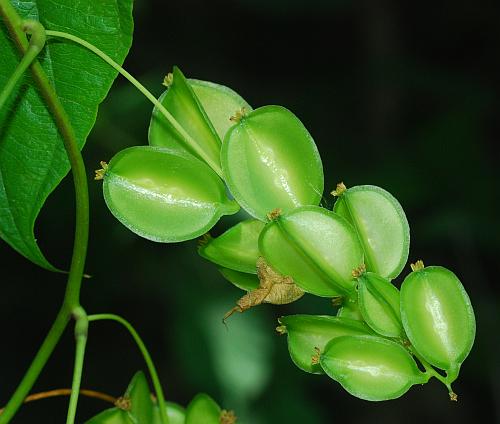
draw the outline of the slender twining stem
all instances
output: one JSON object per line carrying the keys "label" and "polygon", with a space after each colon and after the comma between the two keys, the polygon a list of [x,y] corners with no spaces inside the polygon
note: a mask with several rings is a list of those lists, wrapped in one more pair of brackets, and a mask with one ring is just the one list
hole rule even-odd
{"label": "slender twining stem", "polygon": [[25,33],[33,33],[32,38],[31,38],[26,52],[19,63],[14,72],[10,77],[0,94],[0,110],[1,110],[8,98],[27,69],[35,59],[44,46],[46,37],[42,27],[40,28],[41,24],[36,21],[25,21],[22,28]]}
{"label": "slender twining stem", "polygon": [[74,35],[58,31],[46,30],[46,36],[63,38],[74,42],[81,45],[94,53],[111,66],[127,79],[132,84],[157,108],[172,126],[186,141],[195,152],[222,178],[223,176],[222,170],[219,164],[214,161],[209,155],[207,155],[178,122],[166,108],[161,104],[151,92],[144,87],[141,83],[106,54],[96,47],[88,42]]}
{"label": "slender twining stem", "polygon": [[[31,65],[33,79],[61,135],[70,164],[73,175],[76,201],[76,218],[74,246],[64,299],[60,310],[50,330],[22,380],[0,416],[0,424],[8,423],[12,418],[28,394],[61,337],[74,309],[79,307],[80,290],[87,249],[89,220],[88,191],[86,174],[84,165],[75,134],[68,117],[55,91],[51,85],[46,74],[38,61],[34,60]],[[29,26],[30,21],[23,21],[8,0],[0,0],[0,14],[15,46],[23,57],[30,47],[25,33],[32,33],[32,39],[38,40],[43,39],[43,29],[41,25]]]}
{"label": "slender twining stem", "polygon": [[76,345],[74,369],[73,373],[72,390],[67,415],[67,419],[66,424],[73,424],[75,420],[78,400],[82,375],[85,351],[87,341],[88,329],[88,320],[86,312],[83,308],[79,307],[73,311],[73,316],[75,320],[75,337]]}
{"label": "slender twining stem", "polygon": [[88,316],[88,322],[103,320],[110,320],[118,322],[126,328],[135,341],[143,357],[149,371],[158,402],[161,421],[162,424],[168,424],[169,420],[167,415],[164,395],[157,372],[151,357],[144,343],[137,332],[130,323],[120,316],[113,314],[94,314]]}
{"label": "slender twining stem", "polygon": [[[70,396],[73,390],[69,388],[64,388],[62,389],[55,389],[47,391],[35,393],[28,396],[24,399],[23,403],[29,403],[35,401],[57,397],[66,396]],[[86,397],[98,399],[109,403],[114,404],[117,402],[118,398],[105,393],[93,390],[87,389],[80,389],[79,394]],[[0,415],[3,411],[3,409],[0,409]]]}

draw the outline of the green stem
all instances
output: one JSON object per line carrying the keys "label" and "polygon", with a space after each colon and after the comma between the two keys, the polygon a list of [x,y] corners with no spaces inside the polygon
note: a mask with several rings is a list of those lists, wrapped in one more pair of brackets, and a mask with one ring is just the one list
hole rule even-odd
{"label": "green stem", "polygon": [[66,424],[74,424],[77,406],[80,390],[84,359],[88,330],[88,320],[86,312],[83,308],[79,307],[74,310],[73,315],[76,321],[75,326],[75,337],[76,345],[74,369],[70,400],[67,415],[67,419]]}
{"label": "green stem", "polygon": [[[0,424],[8,423],[15,414],[37,379],[58,342],[69,320],[74,309],[79,307],[80,290],[86,255],[88,242],[89,212],[87,179],[84,164],[70,120],[39,62],[34,60],[31,66],[33,79],[62,137],[73,175],[76,201],[76,219],[74,245],[69,274],[63,303],[53,324],[43,343],[28,370],[0,416]],[[44,38],[42,24],[31,26],[32,21],[23,21],[8,0],[0,0],[0,14],[10,34],[12,40],[21,54],[25,55],[29,48],[25,32],[32,33],[32,40],[38,43]]]}
{"label": "green stem", "polygon": [[88,322],[103,320],[110,320],[118,322],[126,328],[135,341],[145,361],[152,380],[158,402],[161,421],[162,424],[168,424],[169,420],[167,415],[164,395],[157,372],[151,357],[144,343],[137,332],[132,326],[132,325],[123,318],[114,314],[94,314],[88,316]]}
{"label": "green stem", "polygon": [[432,365],[425,360],[421,355],[416,352],[416,350],[410,347],[412,354],[418,359],[425,369],[427,374],[429,378],[434,377],[444,384],[447,388],[451,399],[456,401],[456,394],[454,393],[450,383],[447,378],[438,373],[432,366]]}
{"label": "green stem", "polygon": [[45,33],[39,22],[35,21],[24,21],[21,27],[21,30],[26,33],[34,33],[29,43],[28,48],[18,65],[0,94],[0,111],[20,79],[24,74],[27,69],[35,59],[39,53],[43,48],[45,44]]}
{"label": "green stem", "polygon": [[111,66],[121,74],[149,100],[162,114],[172,126],[185,140],[196,153],[223,179],[223,174],[220,165],[212,160],[200,147],[184,129],[168,110],[161,104],[151,92],[144,87],[141,83],[106,54],[96,47],[88,42],[78,37],[68,33],[58,31],[46,30],[46,35],[49,36],[63,38],[74,42],[90,50]]}

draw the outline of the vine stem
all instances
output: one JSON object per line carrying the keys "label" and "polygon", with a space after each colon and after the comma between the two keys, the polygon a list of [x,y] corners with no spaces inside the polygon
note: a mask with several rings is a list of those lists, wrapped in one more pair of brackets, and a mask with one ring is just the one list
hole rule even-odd
{"label": "vine stem", "polygon": [[[23,378],[0,416],[0,424],[7,424],[15,414],[31,389],[59,341],[74,311],[80,307],[80,292],[88,242],[89,214],[89,206],[87,180],[84,164],[70,120],[40,63],[35,60],[31,64],[31,70],[34,81],[61,135],[71,168],[74,182],[76,206],[75,233],[72,257],[64,298],[60,309],[52,326]],[[31,27],[26,25],[34,21],[23,21],[8,0],[0,0],[0,14],[14,44],[21,54],[25,55],[29,48],[28,41],[25,34],[31,32],[32,36],[30,42],[36,43],[44,42],[43,28],[40,24]],[[43,48],[43,43],[39,48]]]}
{"label": "vine stem", "polygon": [[88,319],[85,310],[81,307],[75,309],[73,315],[76,321],[75,326],[75,339],[76,343],[75,354],[75,359],[71,395],[67,415],[67,424],[73,424],[75,420],[77,406],[80,390],[81,381],[83,369],[84,358],[88,332]]}
{"label": "vine stem", "polygon": [[50,30],[46,30],[46,35],[66,39],[72,41],[90,50],[99,57],[116,70],[123,76],[149,100],[154,105],[173,127],[189,144],[192,149],[223,179],[223,173],[220,165],[204,152],[173,116],[156,98],[151,92],[144,87],[141,83],[106,54],[95,46],[80,38],[71,34],[63,32]]}
{"label": "vine stem", "polygon": [[143,357],[149,371],[158,402],[161,422],[163,424],[168,424],[169,420],[167,414],[166,405],[164,395],[157,372],[151,357],[144,343],[137,332],[130,323],[118,315],[104,313],[106,314],[95,314],[87,316],[89,322],[104,320],[109,320],[117,322],[126,328],[136,343]]}
{"label": "vine stem", "polygon": [[[28,396],[24,399],[23,403],[29,403],[35,401],[56,397],[67,396],[71,395],[73,389],[69,388],[61,388],[32,394]],[[119,399],[106,393],[88,389],[80,389],[78,394],[91,398],[100,399],[100,400],[113,404]],[[3,409],[0,409],[0,415],[3,411]]]}

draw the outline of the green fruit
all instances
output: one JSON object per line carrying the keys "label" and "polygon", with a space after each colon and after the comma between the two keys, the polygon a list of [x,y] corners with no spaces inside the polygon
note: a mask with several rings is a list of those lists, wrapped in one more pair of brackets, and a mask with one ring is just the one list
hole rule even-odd
{"label": "green fruit", "polygon": [[368,326],[361,322],[349,319],[330,316],[310,315],[292,315],[282,317],[278,320],[281,325],[277,328],[278,332],[287,334],[288,348],[291,357],[294,363],[301,369],[310,373],[320,374],[324,372],[318,362],[319,358],[318,351],[322,351],[327,343],[334,338],[345,335],[354,335],[371,334],[372,332]]}
{"label": "green fruit", "polygon": [[339,184],[334,194],[339,197],[334,206],[334,211],[348,220],[356,230],[364,251],[366,269],[383,277],[392,279],[399,275],[406,263],[408,257],[410,238],[409,226],[404,212],[400,204],[391,194],[379,187],[368,185],[357,186],[346,190],[344,184]]}
{"label": "green fruit", "polygon": [[124,398],[128,399],[130,403],[130,408],[128,411],[129,416],[133,419],[133,422],[144,423],[151,423],[153,416],[153,404],[150,389],[146,378],[143,372],[139,371],[133,377],[125,393]]}
{"label": "green fruit", "polygon": [[224,215],[236,213],[239,209],[236,203],[226,197],[224,184],[208,166],[191,156],[166,149],[142,146],[125,149],[115,155],[105,170],[103,189],[106,204],[115,217],[134,233],[151,240],[161,242],[177,242],[192,239],[205,233]]}
{"label": "green fruit", "polygon": [[257,273],[256,264],[260,254],[258,248],[258,241],[259,235],[265,224],[257,220],[246,220],[235,225],[217,238],[208,238],[204,240],[198,250],[199,254],[205,258],[223,267],[247,273]]}
{"label": "green fruit", "polygon": [[292,277],[297,285],[305,291],[315,295],[327,297],[341,295],[351,295],[355,288],[355,284],[352,274],[353,269],[363,263],[363,252],[353,228],[345,219],[325,209],[315,206],[304,206],[278,217],[266,225],[261,233],[259,241],[259,249],[270,265],[283,275]]}
{"label": "green fruit", "polygon": [[85,424],[136,424],[129,417],[126,411],[116,408],[110,408],[100,413],[88,420]]}
{"label": "green fruit", "polygon": [[352,298],[348,298],[344,302],[337,312],[338,317],[348,318],[360,321],[364,321],[360,310],[359,309],[359,305],[357,301]]}
{"label": "green fruit", "polygon": [[[168,419],[168,424],[185,424],[185,409],[179,405],[175,403],[171,402],[166,402],[166,407]],[[162,424],[159,412],[158,406],[155,406],[154,410],[154,414],[152,424]]]}
{"label": "green fruit", "polygon": [[390,281],[371,272],[367,272],[358,277],[358,288],[359,306],[363,319],[373,330],[382,335],[389,337],[404,337],[404,330],[401,322],[400,305],[400,295],[398,290]]}
{"label": "green fruit", "polygon": [[186,409],[186,424],[220,424],[221,409],[211,397],[203,393],[202,393],[195,396]]}
{"label": "green fruit", "polygon": [[326,346],[320,357],[320,365],[331,378],[338,382],[351,394],[359,398],[372,401],[380,401],[398,398],[406,392],[412,385],[426,382],[428,378],[420,372],[415,362],[406,349],[393,341],[376,336],[341,336],[330,341]]}
{"label": "green fruit", "polygon": [[227,268],[218,268],[223,277],[237,287],[241,289],[246,291],[250,291],[254,290],[258,288],[260,284],[259,278],[254,274],[237,271]]}
{"label": "green fruit", "polygon": [[432,365],[447,371],[450,383],[457,377],[460,366],[471,350],[475,336],[475,318],[470,300],[463,286],[455,274],[443,267],[437,266],[424,267],[421,261],[412,267],[416,270],[406,277],[401,287],[401,315],[405,331],[412,345],[421,356]]}
{"label": "green fruit", "polygon": [[224,140],[225,135],[229,129],[234,123],[231,119],[235,112],[242,109],[248,112],[252,111],[252,107],[238,94],[228,87],[210,82],[193,79],[188,79],[188,83],[192,88],[196,96],[201,103],[209,119],[219,136],[220,140]]}
{"label": "green fruit", "polygon": [[261,220],[266,220],[267,214],[278,208],[285,212],[302,205],[319,205],[323,190],[323,171],[320,157],[313,139],[298,118],[288,110],[280,106],[264,106],[242,116],[237,124],[230,128],[224,139],[221,154],[222,167],[226,182],[233,196],[244,209],[253,216]]}
{"label": "green fruit", "polygon": [[182,134],[176,129],[171,124],[155,106],[153,110],[148,137],[150,146],[167,147],[174,151],[187,152],[194,155],[199,159],[205,162],[217,172],[220,173],[220,157],[221,141],[203,106],[190,85],[180,70],[174,66],[173,74],[167,90],[159,98],[160,102],[180,125],[186,133]]}

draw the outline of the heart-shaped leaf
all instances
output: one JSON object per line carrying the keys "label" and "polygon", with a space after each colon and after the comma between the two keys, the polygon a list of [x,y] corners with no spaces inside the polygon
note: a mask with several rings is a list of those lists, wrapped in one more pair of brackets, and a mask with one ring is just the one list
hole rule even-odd
{"label": "heart-shaped leaf", "polygon": [[[34,236],[34,222],[45,201],[69,170],[69,164],[58,129],[28,71],[22,83],[11,98],[8,108],[3,108],[0,112],[0,236],[16,250],[35,263],[47,269],[56,270],[41,253]],[[98,106],[108,93],[117,72],[88,50],[72,42],[50,39],[38,58],[70,119],[80,148],[84,145],[88,135],[95,122]],[[71,32],[102,49],[118,63],[123,62],[131,44],[133,27],[131,0],[82,0],[24,1],[14,0],[13,4],[22,18],[39,20],[47,29]],[[3,87],[19,62],[19,54],[10,38],[4,25],[0,25],[0,87]]]}

